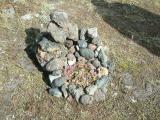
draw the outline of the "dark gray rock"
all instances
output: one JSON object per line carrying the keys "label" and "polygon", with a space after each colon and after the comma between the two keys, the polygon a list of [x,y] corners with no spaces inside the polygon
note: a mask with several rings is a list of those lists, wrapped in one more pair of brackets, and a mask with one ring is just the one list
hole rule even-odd
{"label": "dark gray rock", "polygon": [[59,43],[64,43],[65,42],[68,35],[62,28],[60,28],[53,23],[51,23],[48,25],[47,32],[49,32],[55,41]]}
{"label": "dark gray rock", "polygon": [[78,44],[79,48],[87,48],[87,42],[84,40],[78,40]]}
{"label": "dark gray rock", "polygon": [[106,98],[106,96],[104,92],[100,89],[99,88],[96,92],[95,90],[94,99],[96,102],[104,101]]}
{"label": "dark gray rock", "polygon": [[50,95],[57,97],[62,97],[62,92],[57,88],[50,88],[48,92],[49,92]]}
{"label": "dark gray rock", "polygon": [[85,40],[85,34],[86,36],[87,29],[83,28],[81,28],[80,31],[80,40]]}
{"label": "dark gray rock", "polygon": [[97,28],[95,27],[93,28],[89,28],[87,32],[88,33],[88,37],[93,38],[97,38],[98,36]]}
{"label": "dark gray rock", "polygon": [[51,84],[52,87],[60,87],[61,86],[65,83],[66,79],[65,77],[60,77],[54,80],[53,81]]}
{"label": "dark gray rock", "polygon": [[93,66],[97,68],[101,66],[101,64],[99,60],[96,59],[90,62],[94,65]]}
{"label": "dark gray rock", "polygon": [[105,86],[106,88],[108,86],[111,79],[110,76],[102,76],[101,78],[96,81],[95,85],[99,88],[101,88]]}
{"label": "dark gray rock", "polygon": [[45,68],[46,70],[51,72],[55,70],[58,70],[61,69],[59,70],[63,69],[64,63],[64,61],[62,59],[58,58],[54,59],[53,59],[46,64]]}
{"label": "dark gray rock", "polygon": [[102,49],[99,51],[98,58],[101,62],[102,63],[103,63],[107,62],[108,58],[103,49]]}
{"label": "dark gray rock", "polygon": [[94,58],[94,53],[91,49],[85,48],[81,49],[80,50],[80,55],[85,58],[87,59],[91,59]]}
{"label": "dark gray rock", "polygon": [[65,41],[65,45],[67,48],[71,48],[73,45],[73,41],[71,40],[67,40]]}
{"label": "dark gray rock", "polygon": [[95,85],[91,85],[85,88],[86,93],[90,95],[94,95],[95,91],[97,90],[97,86]]}
{"label": "dark gray rock", "polygon": [[83,95],[82,95],[80,99],[80,103],[84,105],[92,104],[93,100],[94,100],[93,96],[89,95],[85,95],[87,94]]}
{"label": "dark gray rock", "polygon": [[79,37],[78,32],[78,28],[77,24],[70,24],[72,23],[68,24],[68,32],[69,34],[68,39],[75,40],[73,41],[78,41]]}
{"label": "dark gray rock", "polygon": [[67,98],[68,96],[68,90],[67,92],[68,88],[68,85],[66,84],[64,84],[61,88],[62,93],[64,98]]}
{"label": "dark gray rock", "polygon": [[54,12],[50,14],[50,18],[52,22],[53,21],[61,27],[66,27],[66,26],[68,23],[69,22],[67,13],[58,11],[54,11]]}

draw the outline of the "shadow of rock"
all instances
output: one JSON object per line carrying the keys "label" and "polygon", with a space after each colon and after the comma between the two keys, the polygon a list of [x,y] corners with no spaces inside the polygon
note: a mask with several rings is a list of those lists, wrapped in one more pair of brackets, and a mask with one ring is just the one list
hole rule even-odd
{"label": "shadow of rock", "polygon": [[109,3],[103,0],[92,0],[92,2],[96,7],[97,12],[101,15],[103,19],[113,27],[115,28],[121,33],[131,39],[138,44],[144,47],[150,52],[155,55],[160,56],[160,16],[150,12],[142,8],[136,7],[138,6],[133,5],[118,3]]}
{"label": "shadow of rock", "polygon": [[27,37],[26,35],[25,41],[27,48],[26,46],[25,51],[30,59],[31,59],[32,62],[36,67],[39,71],[43,73],[43,80],[49,87],[50,85],[48,75],[49,73],[43,71],[42,67],[40,65],[37,60],[36,55],[37,42],[40,40],[41,40],[42,35],[46,36],[44,35],[47,33],[40,33],[40,30],[35,28],[30,28],[25,30]]}

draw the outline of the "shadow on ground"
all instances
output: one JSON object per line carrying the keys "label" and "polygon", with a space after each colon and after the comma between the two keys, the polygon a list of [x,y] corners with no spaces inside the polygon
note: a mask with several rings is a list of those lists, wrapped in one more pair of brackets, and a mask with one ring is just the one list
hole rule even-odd
{"label": "shadow on ground", "polygon": [[45,33],[41,33],[40,35],[40,29],[32,28],[28,28],[30,29],[26,29],[25,32],[27,36],[26,35],[25,42],[27,47],[25,48],[25,52],[26,52],[28,56],[39,71],[43,73],[43,80],[49,87],[50,85],[48,77],[48,73],[44,71],[38,62],[36,58],[36,49],[38,40],[40,40],[41,34],[44,34],[45,37]]}
{"label": "shadow on ground", "polygon": [[121,33],[131,39],[138,44],[144,47],[150,52],[155,55],[160,56],[160,16],[150,12],[142,8],[136,7],[138,6],[133,5],[118,3],[109,3],[103,0],[92,0],[92,2],[96,7],[97,12],[101,15],[104,20]]}

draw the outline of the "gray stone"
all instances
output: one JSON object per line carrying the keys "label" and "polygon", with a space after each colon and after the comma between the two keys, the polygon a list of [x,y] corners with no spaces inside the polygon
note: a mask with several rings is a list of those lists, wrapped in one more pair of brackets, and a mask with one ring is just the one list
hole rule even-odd
{"label": "gray stone", "polygon": [[[132,77],[132,75],[128,73],[123,73],[125,74],[122,74],[120,78],[122,86],[122,89],[125,91],[126,90],[124,90],[125,88],[130,89],[133,87],[134,83]],[[124,87],[124,89],[123,88]]]}
{"label": "gray stone", "polygon": [[62,70],[56,70],[54,71],[53,71],[51,75],[54,76],[58,75],[62,75]]}
{"label": "gray stone", "polygon": [[108,59],[103,49],[102,49],[99,51],[98,58],[101,62],[102,63],[107,62]]}
{"label": "gray stone", "polygon": [[69,92],[69,93],[73,94],[76,88],[76,85],[72,84],[69,84],[68,88]]}
{"label": "gray stone", "polygon": [[80,88],[75,89],[73,93],[73,95],[78,103],[80,98],[84,93],[83,88],[79,87]]}
{"label": "gray stone", "polygon": [[65,83],[66,79],[65,77],[60,77],[58,78],[52,81],[54,82],[51,83],[52,87],[59,87],[63,85]]}
{"label": "gray stone", "polygon": [[95,91],[97,90],[97,86],[95,85],[91,85],[87,87],[86,86],[85,92],[86,90],[86,93],[90,95],[94,95]]}
{"label": "gray stone", "polygon": [[78,32],[78,28],[77,24],[70,24],[72,23],[68,24],[68,30],[69,36],[66,38],[76,41],[78,41],[79,37]]}
{"label": "gray stone", "polygon": [[54,42],[49,41],[47,38],[43,37],[42,39],[38,44],[43,51],[48,52],[53,52],[55,50],[59,50],[60,49],[58,44]]}
{"label": "gray stone", "polygon": [[80,99],[80,103],[84,105],[92,104],[93,100],[94,100],[93,96],[89,95],[85,95],[87,94],[83,95],[82,95]]}
{"label": "gray stone", "polygon": [[99,88],[101,88],[105,86],[106,88],[108,86],[111,79],[109,76],[102,76],[101,78],[96,81],[95,85]]}
{"label": "gray stone", "polygon": [[93,39],[92,38],[92,43],[99,46],[102,44],[100,39],[101,38],[97,37]]}
{"label": "gray stone", "polygon": [[52,22],[53,21],[59,25],[61,27],[66,27],[66,26],[68,23],[69,22],[67,13],[59,11],[54,11],[54,12],[50,14],[50,18]]}
{"label": "gray stone", "polygon": [[50,23],[48,26],[47,32],[49,32],[55,41],[59,43],[64,43],[65,42],[68,35],[67,34],[62,28],[60,28],[53,23]]}
{"label": "gray stone", "polygon": [[68,91],[67,93],[68,85],[66,84],[64,84],[61,88],[62,93],[64,98],[67,98],[68,96]]}
{"label": "gray stone", "polygon": [[82,28],[80,30],[80,38],[81,40],[85,40],[85,37],[87,30],[88,29]]}
{"label": "gray stone", "polygon": [[87,48],[87,42],[84,40],[78,40],[78,44],[79,48]]}
{"label": "gray stone", "polygon": [[87,59],[91,59],[94,58],[94,53],[91,49],[85,48],[81,49],[80,50],[80,55],[85,58]]}
{"label": "gray stone", "polygon": [[99,90],[95,91],[94,98],[95,101],[97,102],[104,101],[106,98],[105,94],[101,89],[97,89]]}
{"label": "gray stone", "polygon": [[56,79],[62,76],[61,75],[61,74],[57,75],[49,75],[49,78],[51,84],[55,79]]}
{"label": "gray stone", "polygon": [[101,65],[100,61],[96,59],[96,60],[91,61],[91,62],[93,65],[93,66],[97,68],[101,66]]}
{"label": "gray stone", "polygon": [[93,38],[97,38],[98,36],[97,28],[95,27],[93,28],[89,28],[87,32],[88,33],[88,37]]}
{"label": "gray stone", "polygon": [[45,68],[46,70],[51,72],[55,70],[63,69],[64,63],[64,61],[62,59],[58,58],[54,59],[53,59],[46,64]]}
{"label": "gray stone", "polygon": [[80,54],[77,52],[75,52],[75,57],[78,58],[80,57]]}
{"label": "gray stone", "polygon": [[15,11],[13,6],[8,6],[8,7],[1,9],[2,13],[6,15],[6,17],[8,17],[13,18],[15,14]]}
{"label": "gray stone", "polygon": [[49,90],[49,94],[56,97],[62,97],[62,92],[57,88],[50,88]]}

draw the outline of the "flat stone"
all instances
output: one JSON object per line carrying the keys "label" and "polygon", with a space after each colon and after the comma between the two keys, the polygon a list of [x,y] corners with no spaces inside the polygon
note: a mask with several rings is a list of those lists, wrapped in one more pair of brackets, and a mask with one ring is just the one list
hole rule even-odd
{"label": "flat stone", "polygon": [[107,87],[108,86],[111,79],[109,76],[102,76],[101,78],[97,80],[95,84],[98,88]]}
{"label": "flat stone", "polygon": [[100,89],[98,89],[97,91],[96,89],[94,96],[94,100],[97,102],[104,101],[106,98],[106,96],[104,92]]}
{"label": "flat stone", "polygon": [[87,87],[86,86],[85,92],[86,90],[86,93],[90,95],[94,95],[95,91],[97,90],[97,86],[95,85],[91,85]]}
{"label": "flat stone", "polygon": [[58,58],[54,59],[53,59],[46,64],[45,68],[46,70],[51,72],[55,70],[63,69],[64,63],[64,61],[62,59]]}
{"label": "flat stone", "polygon": [[84,40],[78,40],[78,44],[79,48],[87,48],[87,42]]}
{"label": "flat stone", "polygon": [[78,41],[79,37],[78,32],[78,28],[77,24],[73,24],[72,23],[68,24],[68,30],[69,36],[66,38],[76,41]]}
{"label": "flat stone", "polygon": [[94,100],[93,96],[89,95],[85,95],[87,94],[83,95],[82,95],[80,99],[80,103],[84,105],[92,104],[93,100]]}
{"label": "flat stone", "polygon": [[57,88],[50,88],[49,90],[49,94],[56,97],[62,97],[62,92]]}
{"label": "flat stone", "polygon": [[94,65],[93,66],[97,68],[101,66],[101,64],[99,60],[96,59],[90,62]]}
{"label": "flat stone", "polygon": [[89,28],[87,32],[88,33],[88,37],[93,38],[97,38],[98,36],[97,28],[95,27],[93,28]]}
{"label": "flat stone", "polygon": [[61,86],[65,83],[66,79],[65,77],[60,77],[54,80],[53,81],[51,84],[52,87],[60,87]]}
{"label": "flat stone", "polygon": [[64,12],[58,11],[54,11],[54,12],[50,14],[50,18],[52,22],[53,21],[61,27],[66,27],[69,21],[68,18],[68,14]]}
{"label": "flat stone", "polygon": [[80,31],[80,40],[85,40],[85,37],[87,30],[86,28],[81,28]]}
{"label": "flat stone", "polygon": [[68,86],[69,85],[66,84],[62,85],[61,90],[64,98],[67,98],[68,96],[68,91],[67,93]]}
{"label": "flat stone", "polygon": [[61,28],[60,28],[53,23],[51,23],[48,25],[47,32],[49,32],[55,41],[59,43],[64,43],[65,42],[67,37],[67,33]]}
{"label": "flat stone", "polygon": [[85,58],[87,59],[91,59],[94,58],[94,53],[91,49],[85,48],[81,49],[80,50],[80,55]]}
{"label": "flat stone", "polygon": [[49,75],[49,78],[51,84],[55,79],[56,79],[62,76],[61,75],[61,74],[57,75]]}

